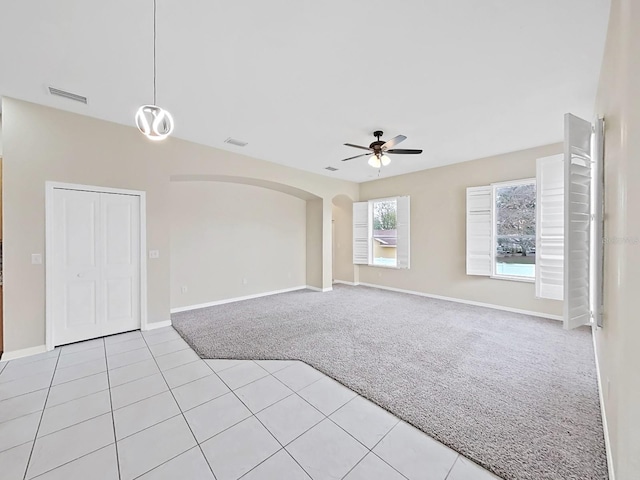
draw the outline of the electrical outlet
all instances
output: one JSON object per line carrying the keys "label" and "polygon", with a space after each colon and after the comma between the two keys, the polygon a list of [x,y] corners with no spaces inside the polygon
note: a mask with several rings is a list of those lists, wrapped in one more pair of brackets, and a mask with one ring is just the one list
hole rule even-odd
{"label": "electrical outlet", "polygon": [[248,282],[247,278],[243,278],[242,280],[242,284],[245,285],[249,284],[248,283]]}
{"label": "electrical outlet", "polygon": [[188,287],[186,286],[182,286],[181,289],[181,293],[184,294],[188,292]]}
{"label": "electrical outlet", "polygon": [[607,378],[606,385],[606,397],[608,400],[610,393],[610,380],[611,379]]}
{"label": "electrical outlet", "polygon": [[150,250],[149,253],[149,258],[154,259],[160,258],[159,257],[159,250]]}

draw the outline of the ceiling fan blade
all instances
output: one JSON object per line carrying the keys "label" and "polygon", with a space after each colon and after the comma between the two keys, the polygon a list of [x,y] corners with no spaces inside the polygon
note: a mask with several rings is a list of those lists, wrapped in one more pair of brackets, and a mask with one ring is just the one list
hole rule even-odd
{"label": "ceiling fan blade", "polygon": [[343,144],[346,146],[350,146],[351,147],[365,150],[369,151],[373,151],[371,148],[357,145],[348,143]]}
{"label": "ceiling fan blade", "polygon": [[393,149],[389,150],[385,150],[387,151],[384,153],[397,154],[420,154],[424,151],[423,150],[415,149]]}
{"label": "ceiling fan blade", "polygon": [[386,150],[396,145],[405,140],[406,140],[407,137],[403,135],[399,135],[395,137],[386,142],[381,146],[382,150]]}
{"label": "ceiling fan blade", "polygon": [[355,155],[357,156],[347,158],[342,160],[342,161],[346,161],[362,157],[366,156],[370,156],[372,154],[370,153],[364,153],[366,154]]}

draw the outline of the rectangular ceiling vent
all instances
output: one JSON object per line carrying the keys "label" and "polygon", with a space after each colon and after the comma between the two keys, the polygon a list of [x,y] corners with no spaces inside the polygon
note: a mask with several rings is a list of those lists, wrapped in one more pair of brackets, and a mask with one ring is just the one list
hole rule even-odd
{"label": "rectangular ceiling vent", "polygon": [[236,146],[243,147],[245,146],[249,143],[239,140],[235,139],[231,137],[229,137],[223,142],[228,143]]}
{"label": "rectangular ceiling vent", "polygon": [[50,86],[49,89],[50,94],[66,98],[72,100],[87,104],[87,97],[76,94],[59,89]]}
{"label": "rectangular ceiling vent", "polygon": [[338,169],[334,167],[330,166],[324,168],[327,170],[330,171],[334,172],[332,171],[337,171]]}

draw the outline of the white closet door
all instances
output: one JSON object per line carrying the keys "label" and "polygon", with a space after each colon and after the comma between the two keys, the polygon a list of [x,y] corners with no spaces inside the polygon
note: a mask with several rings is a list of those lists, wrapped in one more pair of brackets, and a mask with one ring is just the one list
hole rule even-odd
{"label": "white closet door", "polygon": [[52,321],[54,346],[139,328],[140,324],[140,197],[63,189],[55,189],[53,195],[52,284]]}
{"label": "white closet door", "polygon": [[555,155],[537,159],[537,177],[536,181],[537,205],[536,212],[537,216],[536,263],[536,271],[535,284],[537,297],[559,300],[563,300],[564,290],[564,155]]}
{"label": "white closet door", "polygon": [[101,272],[99,256],[100,228],[100,193],[57,189],[54,191],[53,262],[54,274],[52,306],[53,310],[54,344],[58,345],[101,336],[102,328],[98,305],[99,299]]}
{"label": "white closet door", "polygon": [[139,196],[109,194],[101,194],[101,212],[102,240],[101,263],[103,267],[102,300],[103,335],[109,335],[115,333],[139,328],[140,322],[140,255],[139,251],[140,239],[140,211],[139,204],[140,200]]}

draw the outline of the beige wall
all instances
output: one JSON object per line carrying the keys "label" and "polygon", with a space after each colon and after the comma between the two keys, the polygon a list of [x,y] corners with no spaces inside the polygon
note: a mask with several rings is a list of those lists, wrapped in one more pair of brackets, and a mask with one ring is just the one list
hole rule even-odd
{"label": "beige wall", "polygon": [[465,257],[466,225],[466,187],[484,185],[496,182],[535,177],[535,162],[537,158],[562,152],[562,144],[556,144],[523,151],[482,159],[364,183],[360,185],[360,201],[408,194],[411,198],[411,268],[407,270],[365,266],[359,266],[360,282],[380,285],[536,312],[543,314],[562,315],[562,302],[536,299],[534,284],[466,275]]}
{"label": "beige wall", "polygon": [[636,0],[613,0],[606,47],[597,101],[597,113],[605,117],[605,216],[604,307],[604,328],[596,331],[597,354],[603,387],[604,402],[616,480],[631,480],[639,478],[640,473],[640,87],[640,3]]}
{"label": "beige wall", "polygon": [[306,250],[306,273],[307,285],[319,289],[323,289],[323,274],[322,270],[323,260],[322,248],[323,234],[322,216],[323,214],[323,205],[322,200],[310,200],[306,202],[306,229],[307,233]]}
{"label": "beige wall", "polygon": [[[306,202],[294,196],[259,187],[218,182],[172,182],[170,188],[171,251],[170,256],[171,286],[171,307],[176,308],[306,285]],[[182,293],[182,286],[187,287],[187,293]]]}
{"label": "beige wall", "polygon": [[46,180],[141,190],[147,191],[147,248],[160,251],[160,258],[148,260],[148,309],[150,323],[169,320],[170,300],[170,177],[179,175],[196,177],[213,175],[247,177],[300,190],[323,199],[321,254],[322,285],[331,286],[331,199],[342,193],[357,199],[359,185],[188,142],[172,137],[161,143],[154,143],[143,137],[135,128],[116,124],[4,97],[3,102],[4,212],[4,303],[5,352],[44,345],[45,335],[45,265],[31,265],[31,253],[44,253],[44,185]]}

